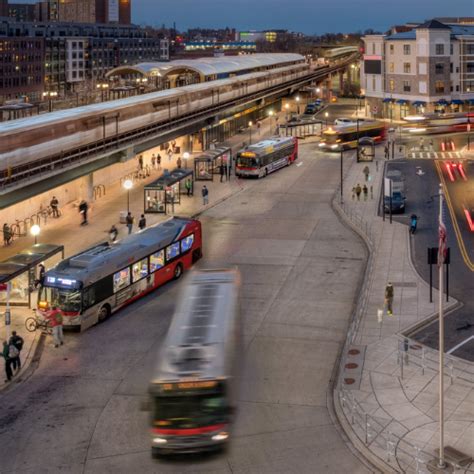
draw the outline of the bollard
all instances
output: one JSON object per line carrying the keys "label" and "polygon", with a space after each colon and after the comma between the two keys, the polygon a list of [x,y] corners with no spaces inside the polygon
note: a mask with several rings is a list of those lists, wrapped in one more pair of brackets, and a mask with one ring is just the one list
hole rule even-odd
{"label": "bollard", "polygon": [[387,462],[390,462],[390,457],[393,456],[394,456],[394,442],[390,439],[392,438],[392,434],[389,430],[388,434],[387,443]]}
{"label": "bollard", "polygon": [[425,375],[425,349],[423,346],[422,351],[422,375]]}
{"label": "bollard", "polygon": [[409,362],[409,341],[406,337],[404,340],[404,344],[405,360],[406,365],[408,366]]}
{"label": "bollard", "polygon": [[366,412],[365,417],[365,444],[368,445],[369,435],[369,429],[370,427],[368,419],[368,415]]}
{"label": "bollard", "polygon": [[451,386],[453,383],[453,371],[454,367],[452,361],[451,363],[450,361],[448,366],[450,371],[450,376]]}
{"label": "bollard", "polygon": [[416,452],[415,454],[416,470],[416,474],[418,474],[422,472],[420,468],[420,461],[421,461],[420,457],[420,453],[421,449],[417,446],[414,446]]}

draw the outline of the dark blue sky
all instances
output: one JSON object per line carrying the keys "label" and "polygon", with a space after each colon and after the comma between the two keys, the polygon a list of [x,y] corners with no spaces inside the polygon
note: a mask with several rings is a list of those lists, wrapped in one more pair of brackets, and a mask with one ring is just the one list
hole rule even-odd
{"label": "dark blue sky", "polygon": [[417,21],[438,16],[474,16],[474,0],[132,0],[133,22],[140,24],[148,24],[156,26],[163,24],[170,25],[175,21],[179,30],[197,26],[206,27],[235,27],[239,29],[257,29],[282,28],[309,33],[316,33],[363,30],[367,28],[372,28],[385,31],[390,25],[412,21]]}

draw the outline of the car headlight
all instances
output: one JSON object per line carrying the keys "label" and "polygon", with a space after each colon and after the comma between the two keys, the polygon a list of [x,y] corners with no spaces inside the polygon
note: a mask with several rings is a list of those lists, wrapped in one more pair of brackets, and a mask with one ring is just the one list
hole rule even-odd
{"label": "car headlight", "polygon": [[221,432],[217,434],[212,436],[212,440],[217,441],[223,441],[227,439],[228,439],[229,435],[227,432]]}
{"label": "car headlight", "polygon": [[163,438],[162,438],[157,437],[153,438],[153,443],[158,444],[166,444],[167,442],[167,440]]}

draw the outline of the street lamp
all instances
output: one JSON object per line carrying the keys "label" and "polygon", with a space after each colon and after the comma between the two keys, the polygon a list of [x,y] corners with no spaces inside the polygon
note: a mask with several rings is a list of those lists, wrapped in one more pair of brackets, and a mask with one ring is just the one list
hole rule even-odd
{"label": "street lamp", "polygon": [[104,99],[104,95],[105,91],[109,88],[109,84],[107,83],[98,83],[96,87],[97,87],[97,89],[101,91],[101,100],[103,103]]}
{"label": "street lamp", "polygon": [[326,129],[328,125],[328,121],[329,113],[326,111],[324,115],[325,117]]}
{"label": "street lamp", "polygon": [[187,161],[190,157],[190,153],[188,152],[184,152],[183,155],[183,157],[185,165],[185,170],[187,167]]}
{"label": "street lamp", "polygon": [[289,107],[290,107],[289,103],[287,103],[285,104],[286,116],[286,121],[288,121],[289,115]]}
{"label": "street lamp", "polygon": [[127,213],[131,212],[130,211],[130,190],[132,189],[133,185],[133,184],[132,180],[128,179],[124,181],[123,186],[127,191]]}
{"label": "street lamp", "polygon": [[58,92],[56,91],[47,91],[42,93],[43,98],[48,98],[49,108],[48,106],[49,112],[52,112],[53,108],[53,99],[58,97]]}
{"label": "street lamp", "polygon": [[249,132],[249,145],[253,144],[252,143],[252,130],[253,122],[251,121],[248,122]]}
{"label": "street lamp", "polygon": [[272,110],[271,109],[268,113],[268,114],[270,118],[270,133],[272,129],[272,118],[274,115],[274,111]]}
{"label": "street lamp", "polygon": [[299,116],[300,112],[300,105],[299,107],[300,97],[298,96],[297,95],[295,99],[297,103],[297,113]]}
{"label": "street lamp", "polygon": [[344,150],[342,146],[335,144],[331,146],[331,149],[340,151],[340,203],[342,206],[343,202],[343,154]]}
{"label": "street lamp", "polygon": [[316,89],[316,92],[318,95],[319,98],[319,95],[321,91],[321,90],[318,86]]}
{"label": "street lamp", "polygon": [[34,236],[35,240],[35,245],[37,244],[37,240],[39,233],[40,235],[41,230],[40,226],[36,224],[32,226],[30,230],[31,234]]}

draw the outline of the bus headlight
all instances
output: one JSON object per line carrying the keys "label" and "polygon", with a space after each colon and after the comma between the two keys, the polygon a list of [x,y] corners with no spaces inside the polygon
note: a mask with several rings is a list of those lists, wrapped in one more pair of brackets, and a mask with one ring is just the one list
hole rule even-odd
{"label": "bus headlight", "polygon": [[326,144],[324,142],[320,142],[318,146],[320,147],[324,147]]}
{"label": "bus headlight", "polygon": [[227,432],[221,432],[217,434],[212,436],[212,440],[217,441],[223,441],[227,439],[228,439],[229,435]]}
{"label": "bus headlight", "polygon": [[153,438],[153,443],[158,444],[166,444],[167,442],[167,440],[163,438],[162,438],[157,437]]}

